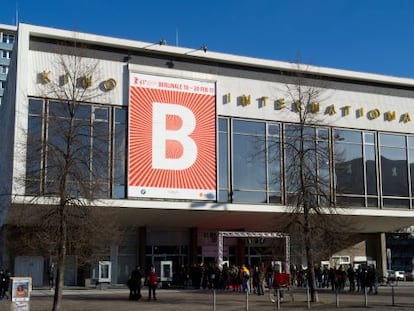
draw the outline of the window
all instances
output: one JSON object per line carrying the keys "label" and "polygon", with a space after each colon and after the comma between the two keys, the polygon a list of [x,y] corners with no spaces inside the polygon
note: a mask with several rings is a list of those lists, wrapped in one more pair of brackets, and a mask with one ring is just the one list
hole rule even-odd
{"label": "window", "polygon": [[322,205],[329,204],[330,190],[330,156],[329,133],[328,129],[308,126],[303,126],[296,124],[285,124],[285,173],[287,197],[287,204],[295,204],[299,194],[304,195],[301,183],[300,184],[301,176],[305,178],[304,182],[306,185],[306,195],[310,195],[315,202],[314,204]]}
{"label": "window", "polygon": [[127,143],[126,139],[127,119],[127,108],[124,107],[120,108],[116,107],[114,110],[114,129],[113,144],[114,148],[113,179],[112,188],[113,194],[113,198],[126,198],[126,155]]}
{"label": "window", "polygon": [[2,58],[9,59],[10,59],[11,52],[9,51],[3,50],[1,54],[2,56]]}
{"label": "window", "polygon": [[[79,103],[71,104],[60,101],[29,99],[29,117],[26,171],[26,193],[36,195],[58,195],[60,191],[59,186],[63,171],[67,178],[69,195],[76,197],[94,198],[125,197],[125,171],[126,109],[124,108]],[[112,118],[114,122],[114,136],[110,135]],[[70,158],[69,166],[65,159]]]}
{"label": "window", "polygon": [[408,178],[407,173],[408,171],[407,162],[406,139],[404,135],[379,134],[380,144],[380,156],[381,164],[382,186],[382,194],[385,196],[395,196],[406,197],[409,195]]}
{"label": "window", "polygon": [[282,189],[281,166],[281,135],[280,124],[274,123],[269,123],[267,126],[267,164],[268,202],[271,203],[281,203],[282,199]]}
{"label": "window", "polygon": [[365,193],[364,186],[363,151],[362,142],[362,135],[360,131],[342,130],[335,130],[334,134],[335,144],[335,163],[336,185],[336,190],[338,194],[351,194],[362,195]]}
{"label": "window", "polygon": [[15,36],[13,34],[9,34],[3,33],[2,40],[3,43],[13,44],[15,39]]}
{"label": "window", "polygon": [[218,177],[218,202],[225,202],[229,201],[229,196],[230,192],[229,185],[229,165],[228,161],[229,153],[229,145],[228,130],[229,120],[226,118],[219,118],[218,123]]}
{"label": "window", "polygon": [[281,203],[282,197],[281,164],[280,127],[280,123],[262,122],[249,120],[231,119],[220,117],[218,123],[218,202],[225,202],[254,203]]}
{"label": "window", "polygon": [[265,123],[261,122],[238,120],[233,120],[233,171],[233,202],[256,203],[267,203],[266,184],[266,142],[265,137],[266,131]]}
{"label": "window", "polygon": [[0,73],[3,74],[7,74],[8,72],[8,66],[0,66]]}

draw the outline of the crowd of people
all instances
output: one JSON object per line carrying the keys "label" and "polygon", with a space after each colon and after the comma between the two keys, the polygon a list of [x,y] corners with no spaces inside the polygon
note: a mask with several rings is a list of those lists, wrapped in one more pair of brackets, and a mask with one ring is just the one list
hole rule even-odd
{"label": "crowd of people", "polygon": [[[315,268],[315,276],[316,286],[319,288],[329,288],[333,291],[341,291],[348,290],[351,292],[358,292],[365,293],[366,289],[370,293],[377,294],[379,285],[382,283],[382,277],[377,269],[373,265],[367,266],[360,265],[356,270],[352,265],[345,267],[342,264],[337,267],[321,267],[319,266]],[[302,269],[299,270],[292,266],[291,270],[292,280],[292,284],[301,287],[306,287],[308,276],[306,271]]]}
{"label": "crowd of people", "polygon": [[178,271],[174,275],[173,283],[178,287],[186,288],[209,289],[218,289],[254,293],[258,295],[263,295],[267,280],[273,273],[273,269],[271,267],[264,264],[250,266],[244,265],[229,265],[226,263],[220,266],[216,263],[211,262],[206,264],[202,263],[193,265],[189,267],[182,265]]}
{"label": "crowd of people", "polygon": [[[183,265],[174,273],[173,280],[174,286],[182,288],[216,289],[255,293],[263,296],[265,287],[272,287],[274,283],[274,273],[280,268],[269,264],[262,263],[258,265],[249,266],[245,265],[238,266],[225,264],[221,267],[217,263],[200,264],[191,265],[190,267]],[[367,290],[370,293],[377,294],[379,285],[383,280],[375,266],[360,266],[356,269],[351,265],[344,266],[340,265],[337,267],[323,267],[319,266],[315,268],[315,280],[317,288],[329,288],[333,291],[342,291],[347,290],[351,292],[359,292],[363,293]],[[304,287],[308,286],[308,270],[291,266],[290,269],[290,285],[297,287]]]}

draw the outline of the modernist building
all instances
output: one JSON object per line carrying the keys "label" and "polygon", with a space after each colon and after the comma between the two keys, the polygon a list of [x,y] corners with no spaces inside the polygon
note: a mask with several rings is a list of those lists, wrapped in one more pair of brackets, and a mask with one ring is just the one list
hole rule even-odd
{"label": "modernist building", "polygon": [[15,39],[15,36],[17,27],[13,26],[3,25],[0,24],[0,104],[1,106],[1,101],[3,94],[6,82],[7,75],[9,68],[10,63],[11,53]]}
{"label": "modernist building", "polygon": [[[53,160],[47,150],[33,155],[34,146],[43,146],[55,133],[50,128],[51,121],[58,117],[59,97],[45,91],[50,83],[60,83],[63,89],[67,81],[65,72],[56,66],[62,56],[69,55],[76,44],[84,58],[95,65],[95,73],[81,78],[77,88],[94,90],[95,94],[81,104],[82,112],[78,117],[107,136],[98,143],[107,149],[106,164],[99,167],[102,189],[95,204],[100,207],[114,206],[124,227],[128,228],[125,243],[112,247],[108,257],[112,263],[112,283],[124,283],[135,264],[158,264],[163,260],[171,260],[175,266],[213,260],[218,256],[217,231],[249,232],[280,232],[283,227],[282,218],[290,213],[289,194],[296,181],[288,178],[286,168],[291,160],[285,147],[297,127],[298,109],[309,109],[317,122],[307,124],[306,130],[318,146],[324,146],[329,153],[327,160],[319,163],[318,174],[327,180],[326,191],[339,208],[333,216],[352,224],[364,245],[365,257],[374,259],[381,270],[386,268],[385,232],[414,225],[414,80],[327,68],[298,66],[282,62],[217,53],[206,50],[168,46],[163,43],[148,43],[20,24],[0,116],[2,151],[0,155],[0,184],[2,188],[0,222],[4,229],[13,225],[8,216],[17,208],[38,197],[37,204],[47,204],[40,199],[52,185],[50,171],[39,168]],[[275,259],[262,251],[262,239],[225,238],[223,251],[224,261],[254,263]],[[305,107],[290,99],[288,89],[294,85],[297,74],[301,72],[303,87],[321,89],[321,96]],[[10,258],[5,249],[1,254],[3,264],[11,266],[37,265],[41,271],[49,258],[37,257],[20,259]],[[90,153],[86,156],[93,168],[95,136],[89,132]],[[83,196],[74,183],[74,195]],[[33,167],[38,167],[41,174],[33,174]]]}

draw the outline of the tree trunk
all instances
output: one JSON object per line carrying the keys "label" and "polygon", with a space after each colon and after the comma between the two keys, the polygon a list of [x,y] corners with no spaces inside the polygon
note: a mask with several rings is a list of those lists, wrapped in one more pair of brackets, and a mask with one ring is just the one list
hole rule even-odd
{"label": "tree trunk", "polygon": [[58,249],[58,255],[57,272],[55,290],[52,311],[60,311],[61,309],[64,280],[65,263],[66,255],[67,226],[64,215],[64,211],[65,207],[61,207],[60,224],[60,228],[59,233],[60,235]]}
{"label": "tree trunk", "polygon": [[307,261],[308,269],[308,284],[310,292],[311,300],[313,302],[319,302],[316,286],[315,273],[313,255],[312,248],[311,233],[309,219],[309,210],[305,205],[304,212],[304,225],[305,245],[305,249]]}

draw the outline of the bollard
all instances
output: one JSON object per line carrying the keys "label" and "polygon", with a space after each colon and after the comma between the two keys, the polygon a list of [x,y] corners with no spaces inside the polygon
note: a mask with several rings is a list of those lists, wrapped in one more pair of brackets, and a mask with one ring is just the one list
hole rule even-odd
{"label": "bollard", "polygon": [[394,286],[391,286],[392,290],[392,306],[395,306],[395,297]]}
{"label": "bollard", "polygon": [[249,290],[247,290],[246,293],[246,311],[250,310],[249,309],[249,297],[248,299],[249,295]]}
{"label": "bollard", "polygon": [[277,300],[277,308],[279,311],[280,307],[280,292],[279,287],[276,292]]}
{"label": "bollard", "polygon": [[338,288],[335,292],[336,300],[336,307],[339,308],[339,292]]}
{"label": "bollard", "polygon": [[213,311],[216,311],[216,291],[217,290],[213,289]]}
{"label": "bollard", "polygon": [[366,307],[368,307],[368,300],[367,291],[366,287],[362,290],[364,290],[365,306]]}

